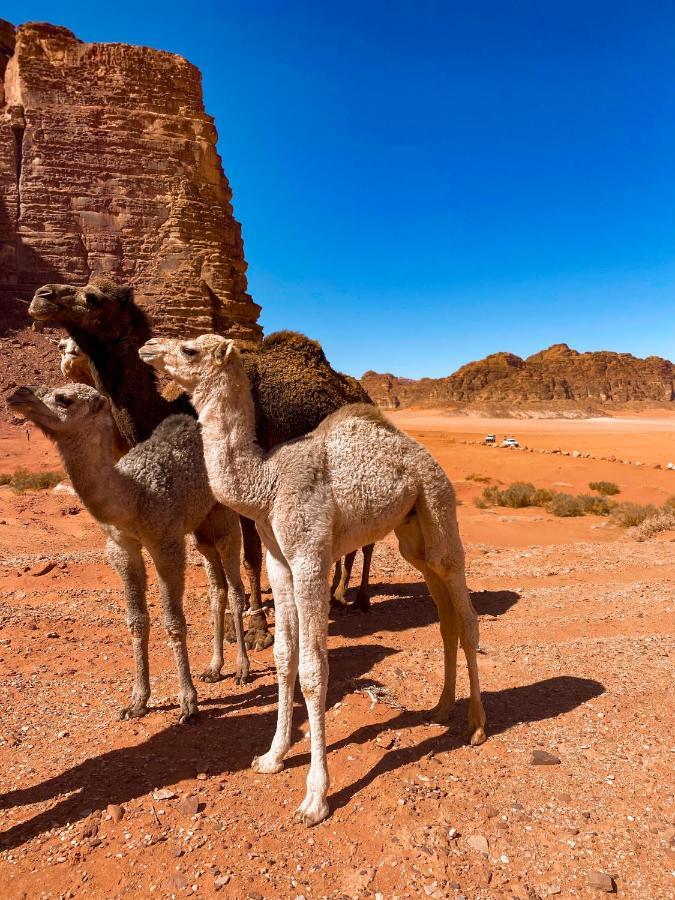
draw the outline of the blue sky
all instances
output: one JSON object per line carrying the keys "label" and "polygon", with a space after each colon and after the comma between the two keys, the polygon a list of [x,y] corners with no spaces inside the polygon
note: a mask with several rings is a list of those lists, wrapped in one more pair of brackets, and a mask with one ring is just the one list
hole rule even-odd
{"label": "blue sky", "polygon": [[216,119],[224,167],[233,187],[236,216],[243,223],[251,293],[263,307],[262,322],[267,332],[286,326],[320,339],[335,366],[357,375],[370,368],[412,377],[446,375],[467,361],[502,349],[525,355],[562,340],[579,349],[610,349],[675,358],[675,11],[673,3],[641,2],[424,2],[249,2],[200,0],[198,4],[5,0],[1,14],[12,21],[45,20],[70,27],[81,39],[139,43],[180,53],[202,68],[207,109]]}

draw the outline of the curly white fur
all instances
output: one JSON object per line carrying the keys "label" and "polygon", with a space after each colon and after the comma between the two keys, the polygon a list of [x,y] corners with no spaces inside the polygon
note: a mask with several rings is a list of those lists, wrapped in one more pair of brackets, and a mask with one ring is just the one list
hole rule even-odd
{"label": "curly white fur", "polygon": [[155,338],[141,348],[142,359],[166,371],[191,392],[202,428],[208,475],[214,495],[221,502],[254,519],[267,550],[267,568],[276,603],[275,657],[279,683],[279,712],[276,732],[270,750],[252,763],[258,772],[279,772],[290,746],[293,690],[298,670],[307,707],[311,737],[311,757],[306,796],[296,813],[300,821],[312,826],[328,815],[327,794],[329,783],[326,759],[325,708],[328,668],[326,645],[329,601],[328,575],[334,560],[395,530],[403,556],[422,573],[438,608],[445,653],[445,679],[442,694],[433,714],[438,721],[446,721],[454,704],[458,636],[466,655],[470,678],[469,739],[473,745],[485,740],[485,715],[481,701],[477,666],[478,622],[466,588],[463,549],[458,530],[454,490],[444,473],[426,449],[391,425],[373,406],[350,405],[329,416],[314,432],[265,454],[255,443],[254,407],[245,370],[233,343],[215,335],[206,335],[189,342]]}

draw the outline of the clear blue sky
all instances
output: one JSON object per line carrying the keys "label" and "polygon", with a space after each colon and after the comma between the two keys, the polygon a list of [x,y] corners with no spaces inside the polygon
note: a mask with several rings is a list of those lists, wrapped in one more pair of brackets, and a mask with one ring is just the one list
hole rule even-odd
{"label": "clear blue sky", "polygon": [[12,21],[45,20],[70,27],[81,39],[139,43],[180,53],[202,68],[207,109],[217,120],[220,153],[234,190],[235,213],[243,224],[252,295],[262,304],[264,329],[295,328],[321,340],[335,365],[356,375],[368,368],[414,377],[446,375],[466,361],[503,349],[525,355],[562,340],[579,349],[610,349],[675,357],[675,6],[670,2],[499,0],[488,2],[255,2],[251,0],[201,0],[195,4],[5,0],[1,14]]}

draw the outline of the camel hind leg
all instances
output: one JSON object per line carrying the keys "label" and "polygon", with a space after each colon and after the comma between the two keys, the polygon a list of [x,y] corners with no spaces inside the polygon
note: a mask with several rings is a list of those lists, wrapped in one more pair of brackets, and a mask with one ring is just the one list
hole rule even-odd
{"label": "camel hind leg", "polygon": [[485,715],[481,700],[477,660],[479,630],[477,615],[472,605],[465,579],[463,549],[457,526],[454,507],[440,509],[435,516],[422,501],[396,530],[402,555],[422,573],[437,606],[444,647],[445,674],[443,691],[437,705],[431,713],[435,721],[447,721],[454,704],[456,673],[457,640],[458,636],[467,661],[470,686],[469,719],[469,742],[476,746],[485,740]]}

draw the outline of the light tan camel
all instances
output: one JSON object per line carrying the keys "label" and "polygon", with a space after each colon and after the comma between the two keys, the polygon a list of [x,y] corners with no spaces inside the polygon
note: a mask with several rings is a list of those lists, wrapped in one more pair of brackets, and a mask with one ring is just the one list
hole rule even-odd
{"label": "light tan camel", "polygon": [[63,375],[71,382],[83,384],[94,387],[94,379],[90,367],[88,358],[82,351],[72,338],[66,338],[59,341],[58,346],[61,356],[60,367]]}
{"label": "light tan camel", "polygon": [[335,560],[359,547],[376,542],[395,529],[403,556],[423,574],[438,609],[444,646],[445,672],[443,691],[432,713],[435,720],[446,722],[454,705],[458,636],[467,658],[470,685],[469,740],[474,746],[485,741],[485,715],[481,701],[477,661],[478,621],[466,587],[463,546],[458,532],[455,493],[447,477],[426,449],[391,425],[373,406],[348,405],[326,418],[313,432],[266,453],[256,444],[254,408],[249,381],[240,355],[233,343],[217,335],[205,335],[193,340],[152,339],[139,350],[142,359],[167,373],[190,392],[201,423],[209,482],[217,499],[254,520],[267,550],[267,568],[276,603],[275,658],[279,683],[278,725],[269,751],[252,762],[256,772],[279,772],[290,746],[293,694],[298,668],[310,726],[311,757],[306,796],[295,817],[309,826],[327,817],[328,778],[325,735],[325,702],[328,672],[326,644],[328,624],[330,566]]}
{"label": "light tan camel", "polygon": [[[182,606],[185,562],[185,534],[195,530],[214,503],[207,479],[199,424],[191,417],[176,414],[164,420],[148,439],[135,446],[116,464],[113,455],[113,421],[108,401],[93,388],[80,384],[72,384],[57,388],[18,388],[8,400],[10,406],[35,423],[56,445],[76,492],[106,534],[108,558],[123,582],[127,606],[127,621],[132,640],[136,671],[131,703],[122,710],[123,719],[145,716],[150,695],[148,644],[150,622],[146,600],[146,576],[141,547],[146,547],[157,569],[165,627],[176,658],[179,680],[180,722],[193,722],[198,716],[197,696],[191,677],[186,638],[186,624]],[[241,542],[236,513],[224,508],[219,513],[230,520],[220,533],[232,536],[228,545],[221,539],[218,549],[229,585],[228,598],[235,626],[238,646],[236,682],[246,682],[250,669],[244,641],[242,618],[245,597],[239,569]]]}

